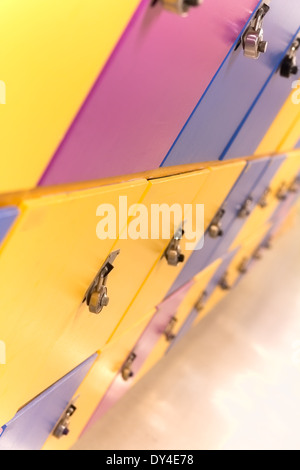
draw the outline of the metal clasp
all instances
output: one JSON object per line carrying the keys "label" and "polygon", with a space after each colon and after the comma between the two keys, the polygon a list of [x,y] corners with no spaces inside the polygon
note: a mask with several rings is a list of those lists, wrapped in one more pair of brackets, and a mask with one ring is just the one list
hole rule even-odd
{"label": "metal clasp", "polygon": [[184,231],[181,227],[175,234],[173,238],[169,244],[164,254],[165,258],[166,258],[169,265],[174,266],[176,267],[179,263],[183,263],[185,259],[185,257],[183,253],[182,252],[180,244],[182,238],[184,234]]}
{"label": "metal clasp", "polygon": [[252,209],[253,203],[253,199],[252,197],[248,197],[247,200],[246,200],[238,213],[238,217],[241,218],[246,218],[250,216]]}
{"label": "metal clasp", "polygon": [[289,190],[286,184],[284,183],[282,183],[282,184],[277,192],[276,196],[278,200],[283,201],[285,201],[287,199]]}
{"label": "metal clasp", "polygon": [[204,309],[205,305],[208,295],[207,291],[204,291],[199,298],[196,303],[194,307],[197,312],[199,313]]}
{"label": "metal clasp", "polygon": [[292,46],[283,60],[280,67],[280,74],[281,76],[286,78],[290,78],[291,75],[297,75],[299,70],[299,68],[297,65],[297,52],[300,47],[300,37],[299,37],[293,41]]}
{"label": "metal clasp", "polygon": [[226,290],[226,291],[231,290],[231,285],[230,287],[228,276],[228,272],[226,272],[221,279],[219,283],[219,287],[220,285],[221,289]]}
{"label": "metal clasp", "polygon": [[[203,0],[159,0],[163,7],[167,10],[185,17],[187,16],[190,8],[196,7],[200,6],[203,2]],[[155,1],[151,4],[154,5],[159,2]]]}
{"label": "metal clasp", "polygon": [[63,416],[57,425],[53,432],[54,437],[58,439],[68,435],[70,431],[69,429],[70,423],[70,418],[73,416],[77,409],[72,403],[67,409]]}
{"label": "metal clasp", "polygon": [[258,204],[261,208],[266,208],[268,205],[268,195],[270,194],[271,190],[269,187],[267,188],[266,188]]}
{"label": "metal clasp", "polygon": [[223,236],[222,223],[222,219],[224,216],[226,212],[224,208],[221,208],[217,213],[212,222],[209,228],[209,234],[211,238],[215,238]]}
{"label": "metal clasp", "polygon": [[89,288],[86,293],[83,302],[87,303],[90,312],[96,314],[100,314],[104,307],[108,306],[109,300],[107,286],[108,277],[110,273],[114,268],[113,264],[120,252],[120,250],[117,250],[109,255]]}
{"label": "metal clasp", "polygon": [[239,267],[238,266],[238,271],[242,274],[246,274],[248,272],[249,264],[249,260],[248,258],[244,258],[241,263]]}
{"label": "metal clasp", "polygon": [[300,178],[298,175],[291,184],[289,188],[289,192],[297,194],[300,190]]}
{"label": "metal clasp", "polygon": [[128,381],[134,375],[131,369],[132,366],[137,357],[137,355],[136,354],[132,352],[128,357],[122,368],[121,373],[122,377],[124,381]]}
{"label": "metal clasp", "polygon": [[242,38],[242,42],[244,51],[244,56],[248,58],[254,59],[258,59],[261,53],[265,53],[267,51],[268,43],[263,38],[264,34],[263,27],[263,21],[265,16],[270,9],[270,7],[264,2],[258,10],[255,16],[244,34]]}
{"label": "metal clasp", "polygon": [[164,332],[165,337],[168,342],[170,342],[174,340],[176,336],[174,333],[174,330],[178,322],[178,320],[175,316],[173,317],[172,317]]}

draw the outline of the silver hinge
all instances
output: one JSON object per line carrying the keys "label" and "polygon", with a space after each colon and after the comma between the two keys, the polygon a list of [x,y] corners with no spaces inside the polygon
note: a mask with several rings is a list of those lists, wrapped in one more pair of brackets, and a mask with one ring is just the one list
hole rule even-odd
{"label": "silver hinge", "polygon": [[135,353],[132,352],[128,357],[122,368],[121,373],[122,377],[124,381],[128,381],[134,375],[131,369],[132,366],[137,357]]}
{"label": "silver hinge", "polygon": [[176,336],[174,333],[174,330],[178,322],[177,318],[176,317],[172,317],[164,332],[165,337],[168,342],[170,342],[174,340]]}
{"label": "silver hinge", "polygon": [[[190,8],[196,7],[200,6],[203,2],[203,0],[159,0],[163,7],[167,10],[185,17],[186,15],[187,17]],[[157,1],[154,1],[153,4],[157,4]]]}
{"label": "silver hinge", "polygon": [[264,40],[263,21],[265,16],[270,9],[269,5],[264,2],[258,10],[255,16],[251,22],[249,26],[245,32],[242,38],[242,42],[244,51],[244,56],[248,58],[254,59],[258,59],[261,53],[265,53],[267,51],[268,43]]}
{"label": "silver hinge", "polygon": [[67,409],[59,422],[53,432],[54,437],[58,439],[68,435],[70,431],[69,429],[70,423],[70,419],[74,414],[77,409],[72,403]]}
{"label": "silver hinge", "polygon": [[184,234],[184,231],[181,227],[175,234],[173,238],[169,244],[164,254],[164,256],[167,260],[168,264],[172,266],[176,266],[180,263],[184,262],[185,258],[184,254],[182,252],[180,244],[182,238]]}
{"label": "silver hinge", "polygon": [[293,41],[292,45],[287,54],[283,60],[280,67],[280,74],[281,76],[286,78],[290,78],[291,75],[297,75],[299,70],[299,68],[297,64],[297,52],[300,47],[300,37],[299,37]]}
{"label": "silver hinge", "polygon": [[215,238],[223,236],[222,223],[222,219],[224,216],[226,212],[225,209],[221,208],[217,213],[212,222],[210,226],[208,231],[211,238]]}
{"label": "silver hinge", "polygon": [[239,212],[238,213],[238,217],[243,219],[249,217],[251,213],[253,205],[253,199],[252,197],[248,197],[242,206]]}
{"label": "silver hinge", "polygon": [[194,307],[197,312],[199,313],[204,309],[205,305],[208,295],[206,291],[204,291],[199,298],[196,303]]}
{"label": "silver hinge", "polygon": [[91,285],[87,291],[83,300],[83,302],[86,302],[88,306],[91,313],[98,314],[102,311],[104,307],[108,306],[109,300],[107,286],[108,277],[110,273],[114,268],[113,264],[120,252],[120,250],[117,250],[109,255],[99,271]]}

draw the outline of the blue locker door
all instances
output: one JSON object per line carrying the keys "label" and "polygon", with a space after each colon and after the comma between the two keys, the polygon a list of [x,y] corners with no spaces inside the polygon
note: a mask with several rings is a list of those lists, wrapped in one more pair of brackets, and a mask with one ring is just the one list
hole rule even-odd
{"label": "blue locker door", "polygon": [[249,215],[257,202],[253,195],[253,191],[268,167],[270,162],[270,158],[263,158],[249,161],[243,172],[229,195],[222,208],[225,212],[221,220],[223,236],[215,238],[210,237],[210,227],[205,234],[203,248],[194,252],[188,261],[173,285],[168,295],[174,292],[200,272],[207,266],[217,259],[222,257],[227,251],[247,219],[247,217],[239,217],[242,207],[247,204],[249,197],[253,197],[253,203],[250,204],[249,211]]}
{"label": "blue locker door", "polygon": [[[295,75],[292,75],[288,78],[281,76],[280,67],[267,83],[262,92],[252,105],[247,115],[241,123],[222,155],[224,159],[231,159],[254,154],[260,143],[290,94],[292,88],[292,84],[295,80]],[[298,63],[300,59],[300,49],[297,50]],[[300,22],[300,13],[299,14],[299,24]],[[296,38],[293,38],[293,44]]]}
{"label": "blue locker door", "polygon": [[23,408],[17,414],[7,425],[3,427],[2,436],[0,430],[0,450],[39,450],[43,445],[68,406],[76,391],[96,359],[98,355],[94,355],[86,361]]}
{"label": "blue locker door", "polygon": [[264,38],[270,43],[267,52],[255,60],[244,57],[242,44],[236,43],[187,122],[161,165],[167,166],[213,160],[222,159],[227,151],[227,146],[234,136],[236,131],[251,109],[255,101],[278,68],[286,54],[287,50],[299,27],[300,17],[299,0],[289,0],[288,2],[280,0],[272,0],[270,4],[271,8],[264,18]]}
{"label": "blue locker door", "polygon": [[[230,264],[236,254],[238,250],[235,250],[227,254],[223,257],[223,261],[213,277],[205,290],[206,294],[206,299],[208,299],[215,289],[220,283]],[[196,309],[192,309],[188,317],[180,330],[171,344],[168,350],[172,349],[177,342],[188,332],[199,314],[199,313]]]}
{"label": "blue locker door", "polygon": [[17,208],[15,207],[9,207],[5,208],[1,208],[0,211],[0,243],[3,243],[2,242],[16,218],[19,212]]}

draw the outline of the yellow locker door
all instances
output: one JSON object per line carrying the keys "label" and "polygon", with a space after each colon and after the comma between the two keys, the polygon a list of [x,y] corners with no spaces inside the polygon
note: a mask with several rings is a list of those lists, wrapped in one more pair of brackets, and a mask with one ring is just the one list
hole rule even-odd
{"label": "yellow locker door", "polygon": [[148,316],[144,317],[143,321],[120,337],[117,342],[112,343],[101,351],[98,359],[75,394],[76,399],[75,403],[77,410],[71,420],[69,435],[59,439],[52,435],[50,435],[42,450],[65,450],[71,448],[80,436],[100,402],[118,373],[123,364],[149,323],[155,312],[153,310]]}
{"label": "yellow locker door", "polygon": [[287,191],[292,184],[300,168],[300,151],[294,151],[289,154],[287,159],[283,163],[273,179],[269,187],[269,191],[265,199],[264,207],[258,205],[254,210],[233,243],[230,249],[233,250],[240,246],[243,242],[245,240],[255,233],[257,229],[263,226],[270,218],[276,209],[280,202],[281,193]]}
{"label": "yellow locker door", "polygon": [[283,152],[281,151],[291,150],[295,148],[297,144],[300,139],[300,114],[299,112],[291,128],[279,147],[279,151]]}
{"label": "yellow locker door", "polygon": [[6,192],[33,187],[38,181],[103,67],[141,0],[62,0],[2,0],[0,6],[0,53],[1,73],[0,80],[6,84],[6,105],[1,107],[0,120],[1,133],[0,148],[0,192]]}
{"label": "yellow locker door", "polygon": [[[114,338],[125,331],[148,311],[162,302],[184,265],[184,262],[175,267],[168,264],[163,255],[167,246],[164,240],[155,240],[149,248],[157,253],[157,261],[148,275],[132,303],[117,326],[112,336]],[[204,204],[204,232],[210,224],[215,214],[222,204],[239,176],[243,170],[246,163],[243,161],[236,161],[236,162],[224,164],[218,164],[204,171],[205,177],[201,178],[201,172],[187,173],[181,176],[187,182],[186,193],[188,195],[189,188],[198,181],[198,190],[193,199],[193,208],[197,204]],[[187,240],[186,234],[183,235],[181,242],[182,253],[185,255],[185,263],[191,255],[193,250],[203,233],[199,233],[193,241]],[[184,191],[180,191],[179,186],[174,186],[175,193],[171,201],[181,203],[187,201]],[[188,214],[185,220],[185,226],[188,219],[192,219],[195,224],[194,210]],[[169,201],[163,193],[159,194],[158,202]],[[152,180],[153,188],[161,184],[160,180]]]}
{"label": "yellow locker door", "polygon": [[[284,105],[282,109],[274,121],[255,153],[257,155],[265,155],[292,150],[297,142],[297,139],[294,143],[286,139],[300,117],[300,101],[297,105],[298,100],[295,100],[295,90],[293,90]],[[298,138],[300,137],[300,132]]]}
{"label": "yellow locker door", "polygon": [[[87,190],[62,193],[56,195],[24,200],[20,207],[20,215],[0,251],[1,268],[0,273],[0,339],[7,344],[7,364],[0,368],[0,423],[5,424],[19,408],[82,362],[79,358],[87,358],[100,347],[101,338],[104,343],[113,329],[115,319],[110,319],[108,311],[96,316],[89,312],[87,307],[81,306],[87,289],[101,265],[112,250],[116,241],[111,239],[101,240],[96,235],[97,218],[96,213],[99,204],[112,204],[119,219],[119,196],[127,196],[129,205],[141,200],[149,182],[141,180]],[[55,352],[54,345],[67,329],[78,322],[81,326],[84,344],[73,345],[72,350],[67,343],[58,356],[54,356]],[[46,359],[50,355],[52,362],[46,368]],[[127,224],[126,216],[122,228]]]}
{"label": "yellow locker door", "polygon": [[[179,306],[176,312],[174,312],[174,326],[172,329],[172,335],[176,336],[190,313],[195,306],[199,309],[205,304],[201,303],[205,301],[205,289],[221,263],[221,260],[218,260],[200,273],[194,278],[194,282],[191,287],[185,298]],[[167,339],[166,335],[162,335],[162,336],[150,355],[148,357],[138,375],[136,376],[135,381],[140,380],[149,370],[153,368],[158,361],[165,355],[171,343]]]}

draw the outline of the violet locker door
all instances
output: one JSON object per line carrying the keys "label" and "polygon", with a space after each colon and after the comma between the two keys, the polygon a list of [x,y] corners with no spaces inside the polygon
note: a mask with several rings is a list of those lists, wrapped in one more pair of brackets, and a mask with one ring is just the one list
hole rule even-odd
{"label": "violet locker door", "polygon": [[[243,47],[244,41],[238,42],[234,45],[221,68],[173,144],[162,165],[167,166],[222,159],[227,156],[228,148],[237,131],[245,120],[264,89],[278,69],[283,60],[300,25],[300,15],[299,0],[269,0],[270,9],[266,13],[262,21],[264,38],[268,43],[267,51],[263,53],[255,60],[244,56],[245,52]],[[240,149],[232,156],[249,156],[237,153],[243,153],[248,151]],[[288,88],[285,78],[281,78],[284,82],[283,86]],[[261,8],[253,16],[254,21]],[[247,38],[247,29],[242,37]],[[271,103],[267,106],[272,107]]]}
{"label": "violet locker door", "polygon": [[40,182],[41,185],[47,185],[94,179],[154,169],[160,165],[175,139],[245,26],[259,2],[255,0],[207,0],[197,8],[190,9],[189,15],[184,18],[164,9],[160,0],[153,7],[150,0],[143,0],[121,41],[111,57],[105,69],[96,82],[93,89],[74,121]]}

